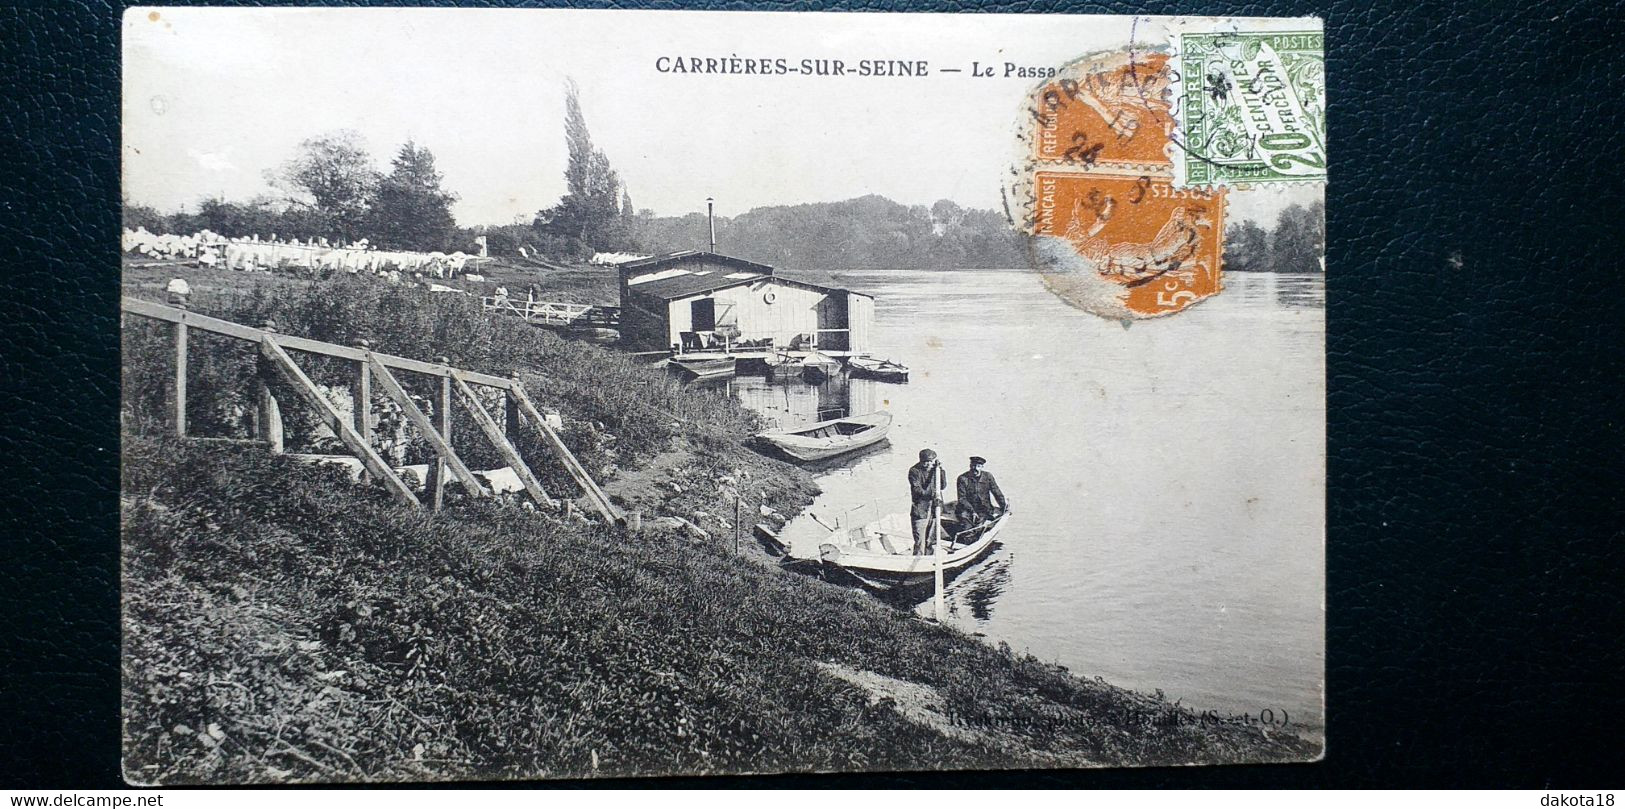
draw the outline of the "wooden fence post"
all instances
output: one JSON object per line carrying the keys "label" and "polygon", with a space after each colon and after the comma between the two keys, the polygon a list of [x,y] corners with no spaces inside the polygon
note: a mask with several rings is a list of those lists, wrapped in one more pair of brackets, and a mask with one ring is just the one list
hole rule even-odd
{"label": "wooden fence post", "polygon": [[[373,420],[371,416],[371,376],[368,360],[364,358],[358,362],[351,388],[353,404],[353,423],[356,431],[366,445],[373,446]],[[363,352],[365,356],[370,356],[369,343],[366,339],[356,339],[353,344]],[[370,482],[371,475],[363,468],[362,477],[363,482]]]}
{"label": "wooden fence post", "polygon": [[[279,404],[272,391],[269,383],[274,373],[265,357],[261,356],[257,359],[256,390],[256,436],[266,442],[271,453],[282,454],[285,448],[283,426]],[[275,333],[276,329],[274,321],[266,320],[260,328],[267,333]]]}
{"label": "wooden fence post", "polygon": [[447,466],[469,490],[472,495],[485,497],[488,493],[484,487],[436,430],[428,418],[417,406],[392,373],[375,358],[369,358],[371,369],[385,392],[401,409],[404,417],[417,429],[436,452],[436,466]]}
{"label": "wooden fence post", "polygon": [[[449,375],[440,377],[440,392],[437,410],[440,433],[448,448],[453,448],[451,408],[452,404],[452,382]],[[438,454],[429,472],[428,490],[433,510],[438,511],[442,506],[443,502],[445,478],[448,471],[444,460]],[[441,356],[438,362],[449,367],[449,357]]]}
{"label": "wooden fence post", "polygon": [[174,426],[177,437],[186,438],[187,430],[187,414],[188,338],[189,328],[185,321],[184,313],[187,308],[187,302],[184,296],[176,294],[171,296],[171,305],[183,312],[182,316],[175,324],[174,334],[176,355],[174,389]]}
{"label": "wooden fence post", "polygon": [[592,478],[591,474],[584,468],[530,400],[521,385],[515,383],[510,389],[510,396],[517,401],[523,415],[559,454],[566,469],[582,489],[589,501],[605,520],[607,525],[614,525],[622,515]]}
{"label": "wooden fence post", "polygon": [[[520,439],[522,431],[522,423],[519,399],[511,390],[503,390],[504,408],[504,428],[507,439],[517,452],[520,445]],[[515,369],[508,375],[515,390],[522,384],[519,370]],[[568,517],[570,505],[569,500],[560,498],[559,505],[561,514]]]}
{"label": "wooden fence post", "polygon": [[[353,384],[352,395],[355,402],[354,424],[357,431],[365,440],[372,440],[374,421],[371,412],[371,376],[368,360],[364,359],[357,363],[357,372]],[[370,358],[370,342],[365,339],[357,339],[353,343]]]}
{"label": "wooden fence post", "polygon": [[[504,407],[504,428],[507,438],[517,447],[520,434],[520,418],[517,398],[509,391],[503,391]],[[508,375],[515,385],[519,385],[520,374],[516,369]]]}

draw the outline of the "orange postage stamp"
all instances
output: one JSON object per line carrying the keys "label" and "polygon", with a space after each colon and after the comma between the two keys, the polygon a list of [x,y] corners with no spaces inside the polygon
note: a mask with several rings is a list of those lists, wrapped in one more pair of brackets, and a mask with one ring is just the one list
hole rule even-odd
{"label": "orange postage stamp", "polygon": [[1175,188],[1174,181],[1175,127],[1171,69],[1167,53],[1129,49],[1102,53],[1073,62],[1030,93],[1018,134],[1022,157],[1011,173],[1007,197],[1014,223],[1028,238],[1032,261],[1051,290],[1075,306],[1105,317],[1128,320],[1173,314],[1221,291],[1225,189],[1221,187]]}
{"label": "orange postage stamp", "polygon": [[1141,173],[1145,170],[1166,171],[1172,164],[1167,150],[1175,122],[1169,97],[1170,89],[1167,55],[1158,53],[1115,52],[1073,64],[1034,92],[1028,102],[1029,125],[1035,128],[1034,149],[1038,161],[1085,168]]}
{"label": "orange postage stamp", "polygon": [[1175,189],[1169,179],[1142,175],[1133,179],[1105,174],[1039,172],[1036,179],[1038,216],[1034,236],[1061,240],[1090,273],[1052,273],[1046,276],[1048,287],[1068,300],[1098,298],[1100,290],[1089,282],[1111,285],[1104,289],[1129,312],[1142,317],[1176,312],[1221,290],[1224,189]]}

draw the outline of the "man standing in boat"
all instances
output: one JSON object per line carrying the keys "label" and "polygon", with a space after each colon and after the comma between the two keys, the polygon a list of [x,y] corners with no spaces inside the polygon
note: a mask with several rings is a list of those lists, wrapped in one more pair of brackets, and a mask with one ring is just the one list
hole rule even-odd
{"label": "man standing in boat", "polygon": [[941,466],[936,452],[930,449],[922,449],[919,454],[919,462],[908,470],[908,479],[911,491],[911,518],[914,542],[914,555],[924,555],[930,551],[930,523],[935,507],[941,504],[941,493],[946,487],[945,473]]}
{"label": "man standing in boat", "polygon": [[957,500],[956,515],[958,519],[960,532],[970,530],[1010,510],[1009,502],[992,475],[984,470],[986,460],[978,455],[969,458],[970,469],[957,478]]}

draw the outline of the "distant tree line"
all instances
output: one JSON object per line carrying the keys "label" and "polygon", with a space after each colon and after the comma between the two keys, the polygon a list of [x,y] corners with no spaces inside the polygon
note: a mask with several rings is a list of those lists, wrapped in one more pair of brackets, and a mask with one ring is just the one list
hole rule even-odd
{"label": "distant tree line", "polygon": [[277,193],[242,203],[213,198],[201,200],[195,212],[162,213],[147,205],[126,204],[124,224],[156,232],[193,233],[206,229],[229,237],[252,236],[307,239],[322,238],[347,244],[364,238],[372,245],[389,249],[432,251],[472,250],[475,236],[485,235],[493,255],[513,255],[523,248],[556,258],[583,259],[595,252],[635,249],[631,234],[635,211],[630,193],[604,153],[593,146],[574,82],[566,85],[565,141],[569,160],[565,170],[566,192],[554,206],[538,211],[530,225],[459,228],[450,210],[458,195],[445,189],[430,150],[409,142],[401,147],[387,173],[378,171],[359,133],[340,130],[304,141],[291,159],[265,176]]}
{"label": "distant tree line", "polygon": [[[946,199],[929,206],[906,206],[881,196],[873,195],[837,202],[755,208],[734,218],[716,218],[718,252],[777,266],[826,270],[849,269],[907,269],[1000,268],[1024,266],[1027,260],[1020,241],[1001,214],[989,210],[964,208]],[[646,251],[706,250],[709,245],[709,229],[703,212],[677,217],[656,217],[646,210],[633,220],[633,234],[638,245]]]}
{"label": "distant tree line", "polygon": [[267,173],[267,179],[278,192],[243,203],[211,198],[202,200],[195,211],[164,214],[144,205],[126,205],[125,226],[157,232],[192,233],[206,229],[230,237],[326,238],[335,243],[350,243],[363,239],[381,248],[423,251],[469,249],[472,235],[458,229],[449,207],[458,197],[444,189],[432,152],[410,141],[400,146],[387,173],[378,170],[361,137],[353,131],[338,131],[305,140],[290,161]]}
{"label": "distant tree line", "polygon": [[1251,219],[1232,224],[1226,229],[1223,258],[1225,271],[1248,272],[1312,273],[1323,272],[1322,258],[1325,250],[1325,211],[1323,202],[1317,200],[1307,208],[1294,204],[1282,211],[1274,229],[1266,230]]}

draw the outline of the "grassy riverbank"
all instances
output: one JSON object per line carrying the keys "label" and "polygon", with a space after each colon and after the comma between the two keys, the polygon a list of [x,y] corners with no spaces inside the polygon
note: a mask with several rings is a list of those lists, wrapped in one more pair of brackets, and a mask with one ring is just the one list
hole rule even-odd
{"label": "grassy riverbank", "polygon": [[258,451],[133,438],[125,446],[126,766],[131,780],[157,782],[641,775],[690,772],[1008,767],[1246,761],[1308,757],[1314,749],[1297,738],[1250,729],[1168,724],[1173,707],[1003,651],[816,579],[781,573],[733,553],[729,544],[655,531],[636,538],[486,502],[466,502],[431,519],[331,472]]}
{"label": "grassy riverbank", "polygon": [[[885,606],[865,594],[775,569],[754,552],[735,553],[724,488],[740,490],[748,515],[763,505],[792,515],[817,492],[806,472],[745,448],[759,421],[730,398],[678,386],[660,371],[614,353],[481,312],[471,299],[351,278],[245,289],[210,275],[219,285],[194,283],[193,310],[252,324],[273,318],[281,331],[344,343],[363,336],[381,350],[497,373],[519,370],[533,398],[562,412],[567,443],[624,506],[694,520],[711,538],[657,528],[640,535],[491,502],[456,499],[438,516],[407,508],[339,473],[247,447],[179,442],[161,436],[170,345],[166,327],[127,321],[123,500],[126,769],[140,783],[575,777],[700,773],[1209,763],[1310,758],[1318,745],[1248,726],[1205,727],[1188,711],[1026,658]],[[189,415],[201,435],[244,435],[243,403],[255,362],[248,346],[194,335]],[[569,480],[540,446],[523,448],[551,492],[571,492]],[[300,358],[318,382],[343,383],[347,370]],[[474,467],[496,465],[472,441],[458,440]],[[290,426],[290,441],[320,444],[321,436]],[[126,291],[152,298],[156,290],[136,284]]]}

